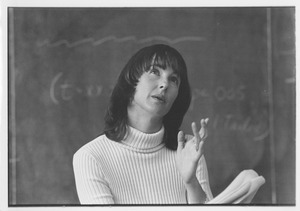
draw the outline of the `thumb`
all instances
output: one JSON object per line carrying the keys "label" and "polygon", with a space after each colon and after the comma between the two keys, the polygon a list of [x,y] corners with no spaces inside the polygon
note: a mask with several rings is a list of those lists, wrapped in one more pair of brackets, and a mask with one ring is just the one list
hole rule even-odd
{"label": "thumb", "polygon": [[177,136],[178,141],[178,145],[177,150],[178,151],[182,150],[184,148],[185,138],[184,140],[184,135],[183,131],[179,131],[178,134],[178,138]]}

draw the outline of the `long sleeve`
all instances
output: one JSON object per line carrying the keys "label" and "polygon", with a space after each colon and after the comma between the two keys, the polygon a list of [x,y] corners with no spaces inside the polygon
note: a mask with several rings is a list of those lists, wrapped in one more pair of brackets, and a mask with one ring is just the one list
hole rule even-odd
{"label": "long sleeve", "polygon": [[[176,151],[167,149],[162,141],[164,134],[164,128],[153,134],[149,134],[143,133],[131,127],[125,140],[121,142],[116,142],[109,139],[104,135],[98,137],[81,147],[75,154],[73,158],[73,165],[77,192],[79,199],[82,204],[182,204],[186,203],[186,190],[182,179],[176,167]],[[204,177],[203,181],[207,181]]]}
{"label": "long sleeve", "polygon": [[101,170],[101,166],[97,163],[93,156],[84,150],[79,150],[74,154],[73,161],[73,166],[77,191],[79,199],[81,204],[114,204],[114,200],[108,185]]}
{"label": "long sleeve", "polygon": [[207,168],[206,161],[204,156],[202,156],[199,161],[198,166],[196,172],[196,176],[203,190],[206,194],[207,200],[206,198],[206,202],[211,200],[213,197],[210,187],[209,181],[209,177]]}

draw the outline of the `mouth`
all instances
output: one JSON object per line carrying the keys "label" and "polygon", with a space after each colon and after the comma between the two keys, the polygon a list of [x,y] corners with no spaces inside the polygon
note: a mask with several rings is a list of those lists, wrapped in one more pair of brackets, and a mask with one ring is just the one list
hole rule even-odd
{"label": "mouth", "polygon": [[166,99],[165,96],[161,95],[153,95],[152,98],[153,98],[159,102],[164,103],[166,103]]}

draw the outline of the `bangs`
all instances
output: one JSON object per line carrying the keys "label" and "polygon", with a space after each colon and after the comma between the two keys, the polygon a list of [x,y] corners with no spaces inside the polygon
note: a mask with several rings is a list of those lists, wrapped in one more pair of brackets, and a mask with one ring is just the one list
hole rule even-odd
{"label": "bangs", "polygon": [[154,65],[166,70],[167,66],[173,69],[174,73],[178,75],[182,81],[187,81],[187,72],[185,63],[181,55],[176,50],[165,45],[153,45],[155,46],[146,47],[137,52],[131,59],[127,67],[126,68],[128,72],[128,77],[127,78],[129,83],[135,87],[139,79],[144,72],[148,72]]}
{"label": "bangs", "polygon": [[176,52],[169,51],[165,49],[155,49],[156,51],[149,52],[149,54],[144,54],[143,58],[141,58],[140,68],[139,69],[143,71],[148,72],[154,65],[159,67],[163,69],[166,69],[167,67],[171,67],[176,74],[180,76],[182,76],[184,71],[186,71],[185,64],[183,60],[180,55],[177,55]]}

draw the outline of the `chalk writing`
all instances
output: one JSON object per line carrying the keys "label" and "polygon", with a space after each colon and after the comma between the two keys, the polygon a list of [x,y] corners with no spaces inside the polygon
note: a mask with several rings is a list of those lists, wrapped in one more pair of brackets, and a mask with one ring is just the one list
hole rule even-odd
{"label": "chalk writing", "polygon": [[230,131],[248,133],[252,134],[253,140],[256,141],[260,141],[267,137],[269,134],[269,130],[267,122],[262,119],[261,120],[257,120],[255,121],[253,117],[249,116],[245,118],[241,119],[236,119],[235,115],[231,114],[222,115],[216,114],[212,120],[212,128],[217,129],[221,128]]}
{"label": "chalk writing", "polygon": [[[55,75],[51,82],[50,89],[50,98],[54,104],[59,105],[61,102],[74,100],[73,99],[78,96],[85,96],[89,98],[105,97],[109,98],[112,90],[112,87],[105,89],[102,84],[91,84],[79,86],[74,83],[72,83],[64,76],[62,72],[60,72],[56,75]],[[240,132],[244,133],[248,133],[252,135],[254,141],[260,141],[267,137],[269,133],[268,127],[267,123],[261,120],[259,121],[254,121],[253,117],[249,116],[242,119],[237,119],[234,114],[215,114],[211,121],[212,127],[217,130],[221,128],[227,131]],[[195,101],[201,98],[206,99],[204,98],[213,97],[216,99],[216,102],[229,101],[241,101],[245,99],[245,95],[244,91],[245,87],[244,85],[240,85],[235,88],[228,88],[221,86],[216,87],[213,93],[209,93],[209,91],[205,88],[201,89],[197,88],[192,90],[192,100],[189,112],[190,111],[193,110]]]}
{"label": "chalk writing", "polygon": [[[50,96],[53,103],[57,104],[61,101],[68,101],[73,99],[77,95],[84,95],[88,97],[98,97],[102,95],[108,97],[111,92],[111,88],[104,90],[103,84],[89,84],[79,88],[76,84],[69,82],[69,80],[63,77],[63,73],[60,72],[52,79],[50,87]],[[209,91],[205,88],[200,89],[196,88],[192,90],[192,97],[191,104],[189,110],[193,111],[195,102],[200,99],[204,99],[209,97],[213,97],[219,102],[226,101],[224,100],[231,101],[241,101],[245,99],[245,95],[244,91],[245,87],[244,85],[240,85],[235,88],[228,88],[221,86],[216,87],[213,93],[209,93]]]}
{"label": "chalk writing", "polygon": [[53,103],[58,104],[62,101],[69,101],[71,100],[78,95],[82,95],[86,96],[90,98],[94,98],[98,97],[102,95],[105,96],[109,96],[111,90],[107,90],[107,92],[104,92],[103,85],[99,84],[91,84],[80,87],[76,86],[76,84],[70,82],[65,77],[64,79],[62,71],[55,76],[51,82],[50,89],[50,97]]}
{"label": "chalk writing", "polygon": [[211,93],[205,88],[201,88],[203,89],[196,88],[192,90],[192,97],[191,104],[189,109],[191,112],[194,108],[195,102],[200,99],[201,99],[205,100],[206,98],[213,97],[215,98],[217,102],[228,101],[242,101],[245,99],[245,95],[244,91],[246,87],[243,85],[238,85],[240,86],[227,88],[228,87],[220,86],[216,87],[213,91],[213,93]]}
{"label": "chalk writing", "polygon": [[[63,77],[63,73],[61,71],[52,79],[50,87],[50,96],[53,103],[57,104],[61,101],[68,101],[73,99],[78,94],[87,96],[88,97],[98,97],[102,95],[108,97],[111,92],[111,88],[104,90],[103,84],[89,84],[79,88],[76,84],[69,82],[69,80]],[[246,87],[243,85],[238,85],[240,86],[227,88],[228,87],[220,86],[216,87],[213,91],[213,93],[211,93],[205,88],[200,89],[196,88],[192,90],[192,97],[191,104],[189,109],[191,112],[194,108],[195,102],[200,99],[205,99],[209,97],[214,97],[217,102],[228,101],[242,101],[245,99],[245,95],[244,91]]]}
{"label": "chalk writing", "polygon": [[219,101],[230,100],[228,101],[236,100],[240,101],[244,100],[245,96],[244,92],[245,86],[243,85],[241,85],[236,88],[226,88],[221,86],[217,87],[214,94],[216,99]]}
{"label": "chalk writing", "polygon": [[141,39],[138,39],[134,36],[121,37],[119,38],[115,36],[112,35],[96,40],[93,38],[87,38],[71,42],[65,39],[52,42],[48,39],[42,40],[44,41],[39,41],[37,44],[38,47],[50,47],[50,48],[62,46],[62,45],[66,47],[71,48],[76,47],[80,45],[89,43],[93,46],[98,46],[110,41],[116,42],[119,43],[131,41],[141,44],[146,43],[153,41],[162,41],[171,44],[175,44],[183,42],[194,42],[205,41],[205,37],[193,36],[188,36],[180,37],[173,39],[167,38],[169,37],[159,36],[153,36]]}

